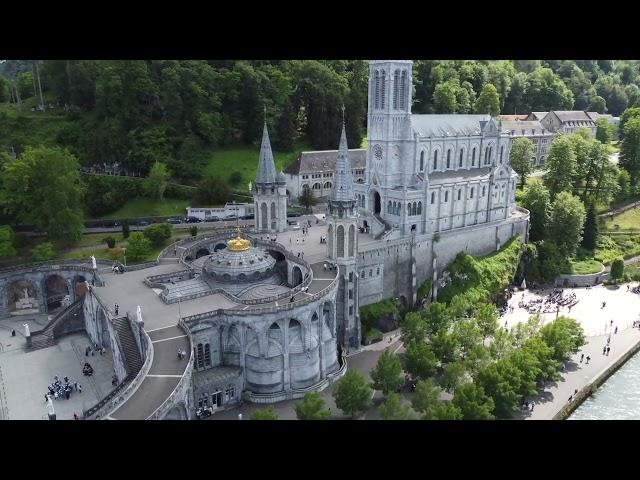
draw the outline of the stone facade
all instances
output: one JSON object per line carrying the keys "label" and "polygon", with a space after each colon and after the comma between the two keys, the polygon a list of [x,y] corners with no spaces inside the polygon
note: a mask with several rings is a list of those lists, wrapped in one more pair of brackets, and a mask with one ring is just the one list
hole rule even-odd
{"label": "stone facade", "polygon": [[283,173],[276,174],[275,164],[268,134],[267,126],[265,121],[257,175],[254,190],[253,199],[255,206],[255,223],[257,232],[283,232],[286,228],[287,208],[286,179]]}
{"label": "stone facade", "polygon": [[554,136],[553,132],[545,128],[539,121],[533,120],[528,121],[518,120],[504,120],[504,116],[502,117],[502,128],[510,133],[512,140],[522,137],[530,139],[533,142],[534,154],[532,161],[535,166],[540,166],[544,165],[547,156]]}
{"label": "stone facade", "polygon": [[540,121],[544,127],[554,132],[572,133],[582,128],[587,128],[593,137],[595,137],[597,127],[595,123],[595,119],[590,116],[590,112],[582,111],[550,111]]}

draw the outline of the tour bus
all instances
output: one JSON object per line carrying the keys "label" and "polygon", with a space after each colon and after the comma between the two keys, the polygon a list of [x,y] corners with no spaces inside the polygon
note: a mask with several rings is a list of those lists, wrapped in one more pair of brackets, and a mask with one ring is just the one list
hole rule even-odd
{"label": "tour bus", "polygon": [[240,218],[253,218],[255,209],[253,203],[228,203],[223,207],[186,207],[186,218],[192,217],[197,218],[203,221],[211,221]]}

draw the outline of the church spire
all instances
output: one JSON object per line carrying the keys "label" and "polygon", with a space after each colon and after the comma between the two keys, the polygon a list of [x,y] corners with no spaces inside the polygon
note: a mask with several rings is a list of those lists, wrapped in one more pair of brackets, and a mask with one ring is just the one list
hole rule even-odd
{"label": "church spire", "polygon": [[276,182],[276,172],[274,160],[269,138],[266,120],[266,108],[265,111],[265,120],[259,158],[259,162],[256,180],[256,184],[272,184]]}
{"label": "church spire", "polygon": [[[331,194],[331,200],[336,201],[354,201],[355,197],[353,185],[353,179],[346,135],[345,123],[343,117],[343,122],[338,154],[336,163],[333,188]],[[344,106],[343,113],[344,115]]]}

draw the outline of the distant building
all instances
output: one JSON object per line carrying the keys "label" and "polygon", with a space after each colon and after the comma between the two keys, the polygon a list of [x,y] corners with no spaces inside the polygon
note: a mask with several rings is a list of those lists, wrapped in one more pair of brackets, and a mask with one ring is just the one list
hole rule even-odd
{"label": "distant building", "polygon": [[529,115],[524,114],[522,115],[501,115],[499,118],[504,121],[523,121],[528,119]]}
{"label": "distant building", "polygon": [[513,140],[519,137],[529,138],[533,142],[534,148],[534,155],[533,162],[535,166],[543,165],[548,154],[548,151],[553,140],[554,133],[543,126],[540,121],[534,120],[508,120],[507,117],[516,117],[514,116],[501,116],[503,132],[508,130]]}
{"label": "distant building", "polygon": [[596,132],[596,128],[595,120],[585,111],[551,111],[546,115],[540,121],[544,127],[554,132],[573,133],[582,128],[586,128],[590,130],[591,134],[595,137]]}
{"label": "distant building", "polygon": [[526,118],[525,120],[531,120],[540,121],[550,112],[531,112]]}
{"label": "distant building", "polygon": [[615,117],[610,114],[602,114],[595,112],[587,112],[591,118],[595,121],[600,118],[604,118],[609,124],[616,127],[619,125],[620,121],[620,117]]}
{"label": "distant building", "polygon": [[204,221],[209,221],[216,218],[222,220],[228,217],[233,216],[242,217],[254,215],[254,203],[228,203],[223,207],[186,207],[186,215],[189,217],[195,217]]}
{"label": "distant building", "polygon": [[[326,197],[330,194],[334,181],[335,167],[338,154],[338,150],[327,150],[323,151],[312,151],[302,152],[298,159],[289,166],[284,172],[287,182],[287,193],[289,200],[295,202],[302,193],[303,188],[310,188],[315,197]],[[366,166],[366,149],[350,149],[349,153],[352,167],[352,174],[356,183],[364,183]]]}

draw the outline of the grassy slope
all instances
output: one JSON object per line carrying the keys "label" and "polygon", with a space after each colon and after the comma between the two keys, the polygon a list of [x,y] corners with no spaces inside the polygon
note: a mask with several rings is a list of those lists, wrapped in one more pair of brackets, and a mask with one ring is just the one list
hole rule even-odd
{"label": "grassy slope", "polygon": [[14,108],[4,104],[0,104],[0,144],[3,150],[8,149],[11,145],[16,144],[24,146],[56,145],[56,137],[59,131],[66,126],[72,123],[65,116],[48,112],[31,112],[27,105],[23,105],[23,111],[19,115]]}
{"label": "grassy slope", "polygon": [[571,272],[565,272],[570,273],[578,275],[584,275],[593,273],[597,273],[601,271],[603,267],[602,263],[595,260],[585,260],[581,261],[570,262]]}
{"label": "grassy slope", "polygon": [[640,230],[640,209],[636,207],[628,210],[620,214],[615,216],[611,219],[607,217],[604,221],[607,230],[617,231],[615,230]]}

